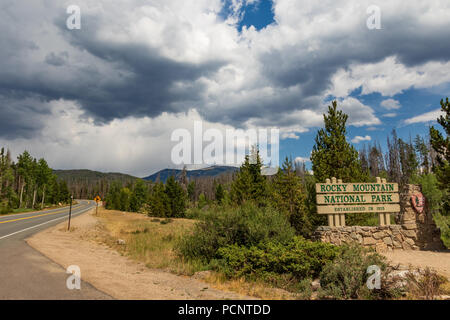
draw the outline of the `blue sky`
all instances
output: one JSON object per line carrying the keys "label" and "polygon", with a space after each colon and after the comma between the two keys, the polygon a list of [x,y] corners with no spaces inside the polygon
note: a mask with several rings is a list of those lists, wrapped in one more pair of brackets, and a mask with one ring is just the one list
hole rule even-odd
{"label": "blue sky", "polygon": [[[348,135],[350,142],[355,136],[365,137],[370,136],[370,141],[365,140],[357,143],[353,143],[358,150],[369,144],[380,143],[385,152],[387,149],[387,137],[395,129],[398,136],[406,141],[418,135],[427,136],[429,132],[429,126],[433,126],[440,128],[435,119],[431,121],[407,124],[405,120],[436,110],[440,107],[439,103],[441,99],[449,95],[450,91],[450,84],[430,89],[417,89],[411,88],[404,91],[391,97],[386,97],[379,93],[367,94],[361,94],[361,88],[354,90],[349,96],[357,98],[366,105],[371,106],[382,123],[376,126],[362,127],[348,126]],[[275,22],[271,0],[260,0],[242,7],[242,18],[237,26],[238,30],[242,31],[243,26],[248,27],[254,26],[258,31]],[[283,139],[280,144],[280,156],[281,162],[286,156],[294,158],[299,157],[308,158],[314,144],[314,139],[317,133],[317,128],[312,128],[307,132],[298,134],[298,139]],[[396,100],[399,104],[399,108],[394,110],[387,110],[380,105],[385,100],[389,98]],[[231,1],[227,0],[227,6],[224,7],[224,16],[228,16],[230,12]],[[333,96],[329,96],[330,101],[337,98]],[[306,164],[310,168],[310,162]]]}
{"label": "blue sky", "polygon": [[348,116],[348,141],[354,141],[358,150],[366,143],[378,141],[385,147],[387,135],[395,128],[399,136],[406,140],[418,134],[427,135],[429,124],[436,124],[440,100],[450,94],[450,1],[410,0],[407,7],[401,0],[377,0],[375,13],[381,25],[373,27],[373,0],[345,0],[323,1],[297,0],[157,0],[146,2],[131,0],[97,0],[94,7],[91,0],[77,0],[80,14],[80,29],[69,28],[72,17],[64,2],[43,0],[27,1],[3,0],[0,17],[0,145],[9,148],[15,156],[27,149],[36,157],[44,157],[54,169],[80,168],[145,176],[164,168],[176,166],[171,153],[175,144],[171,136],[179,129],[191,130],[195,121],[202,121],[205,128],[217,129],[278,128],[283,138],[280,143],[280,157],[309,158],[317,130],[323,123],[322,116],[333,98]]}

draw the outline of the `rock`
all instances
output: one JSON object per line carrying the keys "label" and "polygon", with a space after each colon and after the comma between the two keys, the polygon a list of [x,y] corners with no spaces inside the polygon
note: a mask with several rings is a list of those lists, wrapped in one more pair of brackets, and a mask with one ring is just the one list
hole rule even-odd
{"label": "rock", "polygon": [[393,246],[396,248],[402,248],[402,246],[401,242],[395,241],[394,239],[393,244]]}
{"label": "rock", "polygon": [[387,251],[388,250],[388,246],[384,243],[380,242],[378,243],[376,243],[375,250],[376,248],[376,252],[381,253],[383,253]]}
{"label": "rock", "polygon": [[413,230],[404,230],[403,233],[406,237],[411,238],[415,238],[413,239],[417,238],[417,233]]}
{"label": "rock", "polygon": [[321,280],[317,279],[313,281],[312,280],[311,287],[313,291],[317,291],[321,286],[320,285],[320,281]]}
{"label": "rock", "polygon": [[117,242],[117,244],[121,245],[125,245],[126,244],[125,240],[121,239],[118,239]]}
{"label": "rock", "polygon": [[372,245],[376,244],[376,240],[371,237],[364,237],[363,241],[364,245]]}
{"label": "rock", "polygon": [[383,237],[383,242],[387,245],[392,245],[393,243],[391,238],[389,237],[385,237],[384,239]]}
{"label": "rock", "polygon": [[383,232],[377,232],[373,234],[373,238],[378,239],[380,239],[384,237],[385,235],[385,233]]}
{"label": "rock", "polygon": [[403,229],[411,230],[413,229],[417,229],[417,227],[416,223],[407,223],[402,225]]}

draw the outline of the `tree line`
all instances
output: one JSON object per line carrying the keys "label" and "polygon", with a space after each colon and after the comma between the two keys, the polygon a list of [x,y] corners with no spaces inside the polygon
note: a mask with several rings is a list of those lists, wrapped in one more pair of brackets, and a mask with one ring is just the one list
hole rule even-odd
{"label": "tree line", "polygon": [[10,151],[2,148],[0,152],[0,213],[3,214],[19,209],[42,209],[47,205],[61,203],[67,203],[70,198],[70,192],[65,181],[58,181],[57,177],[52,171],[45,159],[42,158],[38,160],[32,157],[28,151],[25,151],[17,157],[17,162],[12,161]]}
{"label": "tree line", "polygon": [[[299,234],[307,236],[318,226],[325,223],[324,218],[316,214],[315,193],[315,182],[325,182],[326,178],[337,177],[346,182],[375,182],[376,177],[382,177],[399,184],[431,182],[431,186],[425,190],[426,196],[434,196],[430,190],[439,189],[440,197],[436,202],[435,209],[445,215],[449,214],[449,147],[448,136],[449,109],[447,100],[441,102],[441,107],[445,114],[437,120],[447,134],[446,138],[441,131],[431,126],[429,137],[417,136],[407,142],[398,137],[395,129],[387,139],[387,150],[383,151],[379,143],[366,146],[358,151],[347,140],[346,123],[349,117],[339,109],[335,100],[324,115],[324,127],[318,130],[311,156],[312,172],[308,171],[304,163],[295,162],[287,157],[275,176],[264,176],[261,172],[263,164],[256,146],[246,157],[238,172],[214,178],[186,179],[186,168],[177,179],[172,175],[165,183],[159,182],[152,184],[140,181],[122,186],[118,183],[114,184],[106,196],[106,208],[128,211],[142,212],[153,216],[170,217],[183,217],[191,215],[194,210],[207,210],[212,207],[225,206],[240,206],[247,202],[252,202],[262,207],[273,207],[286,215]],[[361,214],[349,215],[348,224],[365,224],[370,217]]]}

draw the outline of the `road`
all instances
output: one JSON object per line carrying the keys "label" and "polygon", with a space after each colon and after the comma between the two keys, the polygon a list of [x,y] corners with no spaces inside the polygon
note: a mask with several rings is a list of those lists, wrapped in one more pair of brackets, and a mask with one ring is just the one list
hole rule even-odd
{"label": "road", "polygon": [[[95,299],[112,299],[107,295],[84,282],[81,283],[81,290],[69,290],[65,284],[69,276],[63,268],[50,260],[26,244],[25,239],[38,232],[62,222],[68,219],[69,207],[54,209],[37,212],[0,216],[0,299]],[[79,200],[77,204],[72,207],[72,218],[89,211],[95,206],[95,201]]]}

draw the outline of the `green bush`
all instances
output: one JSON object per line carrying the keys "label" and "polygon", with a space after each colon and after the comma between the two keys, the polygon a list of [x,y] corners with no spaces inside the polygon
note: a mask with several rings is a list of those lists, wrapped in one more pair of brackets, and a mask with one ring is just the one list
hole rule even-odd
{"label": "green bush", "polygon": [[185,236],[181,239],[177,245],[177,250],[182,257],[193,260],[199,259],[209,264],[211,259],[216,258],[218,249],[230,245],[234,245],[249,247],[269,240],[283,242],[293,238],[295,233],[294,229],[290,225],[286,216],[269,207],[261,208],[251,203],[247,203],[237,208],[218,208],[207,215],[203,216],[203,220],[196,224],[193,233]]}
{"label": "green bush", "polygon": [[[318,295],[322,298],[345,299],[385,299],[396,296],[398,292],[390,287],[391,282],[388,281],[390,270],[385,258],[372,250],[367,249],[357,245],[351,245],[349,246],[343,246],[341,254],[332,262],[328,263],[323,269],[320,275],[320,280],[321,288]],[[382,273],[381,284],[381,288],[377,289],[369,290],[366,283],[369,276],[367,270],[370,265],[375,265],[379,267]]]}
{"label": "green bush", "polygon": [[289,241],[281,242],[272,241],[262,242],[257,245],[248,248],[244,246],[232,245],[218,249],[218,266],[224,274],[231,278],[236,277],[259,278],[268,279],[275,278],[279,275],[291,275],[294,279],[299,280],[309,277],[317,277],[320,273],[324,265],[334,260],[340,251],[339,247],[326,243],[309,241],[298,236]]}

